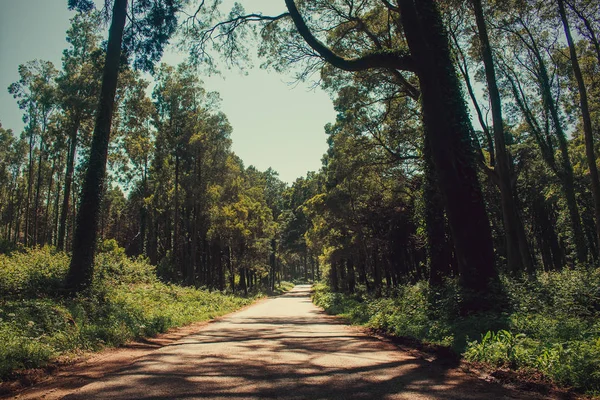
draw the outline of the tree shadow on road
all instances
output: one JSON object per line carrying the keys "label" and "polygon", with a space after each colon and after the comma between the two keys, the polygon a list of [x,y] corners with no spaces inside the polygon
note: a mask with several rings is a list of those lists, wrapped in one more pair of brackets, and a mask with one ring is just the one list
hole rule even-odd
{"label": "tree shadow on road", "polygon": [[67,399],[193,399],[200,398],[223,399],[494,399],[544,398],[540,395],[520,392],[474,378],[444,364],[398,352],[394,345],[358,333],[351,328],[322,329],[340,324],[335,319],[325,318],[238,318],[235,323],[213,324],[210,330],[203,331],[153,353],[121,371],[85,388],[78,394],[67,397]]}

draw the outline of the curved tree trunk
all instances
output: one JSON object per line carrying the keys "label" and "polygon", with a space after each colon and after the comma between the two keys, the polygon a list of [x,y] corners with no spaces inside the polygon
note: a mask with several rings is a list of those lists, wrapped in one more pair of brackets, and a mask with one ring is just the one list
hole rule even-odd
{"label": "curved tree trunk", "polygon": [[127,0],[115,0],[113,8],[112,21],[110,29],[98,111],[96,119],[88,166],[82,190],[80,205],[77,220],[76,230],[73,240],[73,253],[69,270],[66,280],[66,287],[69,292],[73,293],[81,291],[90,286],[93,274],[93,265],[102,194],[103,193],[111,125],[118,77],[123,33],[125,25],[127,8]]}

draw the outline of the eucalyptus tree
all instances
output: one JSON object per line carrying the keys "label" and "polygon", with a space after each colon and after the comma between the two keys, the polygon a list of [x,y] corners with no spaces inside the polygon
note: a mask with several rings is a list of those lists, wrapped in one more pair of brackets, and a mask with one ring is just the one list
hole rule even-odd
{"label": "eucalyptus tree", "polygon": [[[66,280],[66,286],[69,292],[78,292],[88,287],[91,283],[93,271],[94,250],[97,236],[100,206],[106,172],[106,164],[112,117],[123,44],[125,45],[124,53],[132,58],[135,66],[148,70],[152,69],[155,62],[162,56],[163,48],[176,28],[177,22],[176,14],[182,6],[182,0],[166,0],[153,2],[137,1],[132,2],[129,19],[134,22],[129,29],[125,30],[128,13],[128,0],[114,0],[101,88],[89,159],[82,190],[80,206],[78,211],[71,263]],[[94,2],[90,0],[69,0],[69,8],[81,11],[89,11],[94,8]]]}
{"label": "eucalyptus tree", "polygon": [[588,252],[575,191],[575,180],[564,118],[563,117],[560,76],[556,75],[555,52],[556,41],[552,39],[558,37],[555,20],[542,18],[539,5],[524,4],[509,12],[508,16],[497,24],[498,37],[503,39],[497,47],[500,69],[514,100],[539,148],[542,156],[548,167],[560,181],[567,205],[577,261],[586,262]]}
{"label": "eucalyptus tree", "polygon": [[[458,54],[458,64],[477,114],[479,122],[489,143],[488,148],[491,168],[481,162],[485,172],[499,188],[505,239],[508,268],[515,273],[526,271],[533,272],[533,262],[527,239],[517,204],[517,198],[512,182],[514,181],[512,161],[507,141],[509,135],[504,126],[501,95],[498,86],[496,67],[490,42],[483,4],[481,0],[470,0],[465,6],[458,9],[454,14],[460,14],[457,19],[469,19],[468,8],[472,9],[475,21],[477,40],[473,40],[466,34],[466,28],[461,32],[455,32],[450,28],[452,38]],[[490,133],[469,76],[468,66],[465,53],[461,48],[461,41],[474,42],[479,45],[478,51],[471,53],[476,53],[478,58],[482,61],[490,109],[492,114],[493,134]],[[457,37],[462,33],[462,39]]]}
{"label": "eucalyptus tree", "polygon": [[4,129],[0,123],[0,218],[3,228],[0,234],[0,237],[7,245],[12,242],[14,231],[15,239],[18,234],[13,225],[18,218],[18,214],[19,204],[17,200],[17,194],[24,156],[19,150],[23,150],[11,129]]}
{"label": "eucalyptus tree", "polygon": [[[58,72],[50,61],[35,60],[19,66],[20,79],[9,86],[9,91],[18,101],[19,107],[24,110],[23,120],[26,124],[25,132],[28,137],[29,148],[28,153],[27,192],[25,208],[25,221],[23,241],[25,245],[36,243],[37,239],[38,218],[42,173],[42,162],[46,156],[48,141],[47,134],[51,116],[56,110],[56,88],[55,79]],[[35,154],[36,148],[38,158],[37,169],[38,173],[35,194],[33,190],[35,167]],[[31,203],[33,195],[34,201],[33,210]],[[31,222],[33,218],[33,227]]]}
{"label": "eucalyptus tree", "polygon": [[[585,145],[587,162],[590,173],[591,186],[594,203],[594,209],[596,228],[596,243],[600,248],[600,182],[597,165],[593,131],[588,99],[587,89],[581,69],[576,48],[571,31],[564,0],[557,0],[558,4],[558,10],[569,49],[571,64],[578,88]],[[590,29],[591,40],[595,40],[595,33],[593,29]],[[597,39],[594,46],[598,46]],[[600,63],[600,52],[599,55],[598,53]]]}
{"label": "eucalyptus tree", "polygon": [[98,13],[92,12],[80,12],[71,21],[71,26],[67,32],[67,41],[71,47],[63,51],[63,69],[57,79],[59,90],[59,99],[62,109],[67,120],[65,124],[67,129],[68,147],[64,182],[63,199],[61,208],[57,242],[56,246],[60,250],[64,250],[67,231],[67,220],[70,213],[70,200],[72,196],[72,185],[81,133],[81,130],[88,131],[94,114],[100,88],[101,70],[100,64],[102,56],[102,52],[99,47],[100,35],[100,17]]}

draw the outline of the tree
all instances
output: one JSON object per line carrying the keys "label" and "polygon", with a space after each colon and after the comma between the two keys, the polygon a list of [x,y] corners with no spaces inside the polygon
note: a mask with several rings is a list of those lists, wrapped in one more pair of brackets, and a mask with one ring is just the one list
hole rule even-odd
{"label": "tree", "polygon": [[576,81],[578,86],[579,96],[585,141],[586,156],[590,175],[592,194],[594,202],[594,208],[596,227],[596,242],[600,247],[600,182],[596,160],[591,118],[588,102],[587,91],[579,63],[575,44],[573,40],[565,7],[564,0],[557,0],[560,18],[563,25],[569,49],[571,62]]}
{"label": "tree", "polygon": [[[128,32],[124,40],[124,30],[127,17],[127,0],[115,0],[113,8],[102,81],[102,85],[87,170],[82,190],[81,201],[77,217],[77,223],[73,246],[73,253],[69,270],[66,280],[66,286],[69,292],[78,292],[88,287],[91,283],[93,271],[94,250],[97,234],[100,206],[105,176],[107,155],[116,89],[121,59],[121,48],[125,40],[127,52],[135,58],[134,64],[150,71],[155,61],[162,55],[163,47],[173,33],[177,23],[175,14],[183,4],[178,0],[166,0],[150,4],[145,2],[134,2],[131,11],[138,21]],[[94,4],[89,0],[69,0],[69,6],[84,11],[92,9]]]}
{"label": "tree", "polygon": [[69,270],[66,280],[66,287],[71,292],[78,292],[88,287],[92,281],[94,255],[99,219],[100,204],[104,186],[106,164],[115,95],[116,91],[120,60],[122,38],[126,20],[127,0],[115,0],[112,15],[112,21],[109,33],[108,43],[99,102],[87,171],[84,181],[79,209],[77,216],[76,229],[73,241],[73,253]]}
{"label": "tree", "polygon": [[66,124],[68,128],[68,150],[64,182],[64,187],[57,242],[56,247],[61,251],[65,249],[65,243],[73,179],[80,137],[80,128],[88,124],[93,115],[100,87],[100,68],[96,59],[100,52],[98,45],[100,37],[98,32],[99,24],[99,15],[92,13],[78,13],[72,20],[72,26],[67,32],[67,41],[72,47],[63,52],[63,71],[57,80],[60,92],[60,102],[68,120]]}
{"label": "tree", "polygon": [[[39,209],[42,174],[42,163],[47,151],[46,147],[49,145],[47,135],[51,116],[56,108],[56,91],[54,79],[58,72],[51,62],[35,60],[19,66],[20,80],[9,86],[9,91],[18,101],[20,109],[27,110],[23,118],[27,125],[26,130],[29,144],[28,163],[27,196],[25,214],[25,226],[23,241],[25,245],[37,243]],[[37,176],[37,183],[34,195],[33,191],[35,162],[34,158],[36,147],[38,151]],[[34,197],[33,216],[31,214],[31,204],[32,196]]]}
{"label": "tree", "polygon": [[516,202],[514,190],[511,181],[512,170],[510,156],[507,149],[502,110],[502,104],[497,83],[495,68],[491,49],[481,0],[471,0],[474,11],[483,61],[485,68],[485,73],[489,94],[493,123],[493,130],[495,157],[495,173],[497,177],[496,182],[500,190],[504,230],[506,237],[507,258],[509,267],[512,271],[519,272],[524,270],[532,272],[533,268],[531,256]]}
{"label": "tree", "polygon": [[[584,263],[587,259],[587,248],[575,191],[575,179],[569,151],[569,144],[565,129],[564,120],[561,116],[560,89],[557,80],[550,76],[546,54],[551,52],[543,47],[549,35],[537,34],[535,30],[546,29],[535,10],[526,9],[520,11],[500,27],[501,31],[510,34],[503,48],[503,53],[509,49],[513,53],[510,57],[499,52],[500,65],[517,105],[536,141],[544,160],[560,181],[567,205],[577,260]],[[531,79],[532,86],[528,87],[521,81],[526,78]],[[511,65],[509,59],[517,59],[518,65]],[[537,96],[540,100],[538,105],[530,99]],[[559,158],[555,153],[555,147],[559,152]]]}

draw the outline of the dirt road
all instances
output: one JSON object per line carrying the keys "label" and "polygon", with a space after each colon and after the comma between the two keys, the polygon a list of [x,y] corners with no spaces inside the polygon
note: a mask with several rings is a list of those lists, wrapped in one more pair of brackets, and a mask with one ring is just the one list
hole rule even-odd
{"label": "dirt road", "polygon": [[412,356],[398,349],[395,345],[367,336],[358,329],[343,324],[337,319],[326,315],[311,303],[309,296],[309,286],[298,286],[289,293],[280,297],[267,300],[206,326],[197,333],[154,351],[134,363],[89,384],[68,395],[66,399],[305,399],[517,399],[542,397],[512,390],[482,380],[458,370]]}

